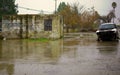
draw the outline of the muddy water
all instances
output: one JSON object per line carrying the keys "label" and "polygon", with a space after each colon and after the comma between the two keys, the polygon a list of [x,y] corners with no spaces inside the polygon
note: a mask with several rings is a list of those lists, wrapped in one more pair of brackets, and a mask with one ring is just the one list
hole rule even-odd
{"label": "muddy water", "polygon": [[0,41],[0,75],[119,75],[120,73],[120,43],[118,42],[97,42],[95,38],[64,38],[66,39],[53,41],[43,42],[32,41],[20,40],[10,40]]}

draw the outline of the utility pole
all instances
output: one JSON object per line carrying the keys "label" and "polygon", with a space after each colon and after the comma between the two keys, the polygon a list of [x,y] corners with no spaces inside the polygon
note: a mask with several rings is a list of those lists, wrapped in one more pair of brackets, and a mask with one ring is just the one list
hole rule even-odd
{"label": "utility pole", "polygon": [[57,11],[57,0],[55,0],[55,15]]}

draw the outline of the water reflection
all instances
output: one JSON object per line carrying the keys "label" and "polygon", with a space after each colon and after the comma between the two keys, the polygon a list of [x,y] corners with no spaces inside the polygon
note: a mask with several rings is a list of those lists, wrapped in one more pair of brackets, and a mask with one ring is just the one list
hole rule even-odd
{"label": "water reflection", "polygon": [[3,74],[1,75],[13,75],[14,71],[14,64],[8,64],[2,63],[4,64],[0,64],[0,74],[2,71]]}
{"label": "water reflection", "polygon": [[[79,74],[87,75],[108,75],[114,71],[111,70],[113,70],[115,71],[113,72],[120,71],[119,63],[120,65],[119,56],[118,58],[120,52],[119,47],[119,42],[96,42],[96,40],[95,39],[85,38],[75,38],[71,39],[68,39],[60,40],[44,42],[40,42],[24,40],[12,40],[0,41],[0,75],[81,75]],[[110,73],[106,73],[106,71],[110,71]],[[118,74],[114,73],[116,74],[114,75],[120,75]]]}
{"label": "water reflection", "polygon": [[77,49],[79,45],[79,39],[71,38],[73,39],[69,38],[70,39],[64,39],[63,46],[64,46],[63,49],[63,56],[62,54],[63,58],[67,57],[67,59],[70,58],[75,58],[77,53],[76,54],[77,50]]}
{"label": "water reflection", "polygon": [[61,43],[62,45],[61,41],[51,41],[43,43],[39,42],[34,42],[19,40],[14,41],[10,40],[6,40],[8,41],[2,41],[0,45],[1,46],[0,49],[1,47],[0,52],[0,58],[1,56],[0,60],[10,61],[14,61],[20,59],[28,60],[30,59],[34,59],[38,58],[36,59],[41,60],[45,58],[47,59],[51,59],[58,58],[60,54],[61,50]]}
{"label": "water reflection", "polygon": [[[14,64],[19,63],[30,63],[28,64],[32,63],[30,64],[37,63],[45,63],[43,64],[47,63],[56,64],[61,54],[63,46],[61,45],[63,45],[63,41],[61,40],[54,41],[42,42],[36,42],[24,40],[7,40],[5,41],[0,41],[0,74],[4,75],[4,73],[7,73],[9,75],[13,75],[14,69],[15,67],[13,66],[17,66]],[[5,70],[6,72],[3,71]]]}
{"label": "water reflection", "polygon": [[120,73],[120,69],[119,54],[119,50],[120,52],[119,47],[119,42],[111,41],[113,42],[98,42],[97,45],[98,48],[97,48],[99,51],[98,63],[102,63],[103,66],[104,64],[104,68],[107,72],[108,70],[107,75],[113,74],[114,75],[120,75],[116,72],[119,71]]}
{"label": "water reflection", "polygon": [[0,60],[2,57],[2,43],[0,39]]}
{"label": "water reflection", "polygon": [[113,54],[117,54],[117,52],[119,48],[118,49],[119,43],[120,42],[111,41],[113,42],[98,42],[97,45],[100,53],[106,55],[107,54],[111,54],[109,55]]}

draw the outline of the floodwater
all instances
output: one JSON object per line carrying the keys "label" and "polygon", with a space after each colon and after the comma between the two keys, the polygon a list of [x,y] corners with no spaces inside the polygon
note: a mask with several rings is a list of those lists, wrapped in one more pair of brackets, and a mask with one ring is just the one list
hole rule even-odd
{"label": "floodwater", "polygon": [[114,42],[98,42],[97,43],[96,38],[65,38],[60,40],[44,42],[33,41],[21,40],[8,40],[0,41],[0,75],[120,75],[120,43],[118,42],[112,41]]}

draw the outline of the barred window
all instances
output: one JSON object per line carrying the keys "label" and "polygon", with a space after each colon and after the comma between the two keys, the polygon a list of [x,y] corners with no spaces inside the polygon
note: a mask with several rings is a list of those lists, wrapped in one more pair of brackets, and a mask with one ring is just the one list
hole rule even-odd
{"label": "barred window", "polygon": [[44,30],[47,31],[52,31],[52,19],[45,19],[44,22]]}

